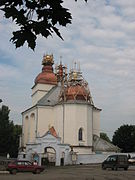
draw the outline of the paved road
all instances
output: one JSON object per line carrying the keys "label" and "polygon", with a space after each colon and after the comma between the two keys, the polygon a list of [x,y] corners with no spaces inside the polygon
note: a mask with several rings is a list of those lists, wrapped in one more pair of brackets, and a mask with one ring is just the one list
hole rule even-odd
{"label": "paved road", "polygon": [[127,172],[121,169],[117,170],[119,171],[106,170],[102,170],[100,165],[81,165],[79,166],[73,166],[59,167],[55,167],[47,168],[45,171],[38,175],[35,175],[31,173],[19,173],[15,175],[5,174],[0,174],[0,180],[58,180],[56,179],[61,180],[135,180],[135,166],[130,167]]}

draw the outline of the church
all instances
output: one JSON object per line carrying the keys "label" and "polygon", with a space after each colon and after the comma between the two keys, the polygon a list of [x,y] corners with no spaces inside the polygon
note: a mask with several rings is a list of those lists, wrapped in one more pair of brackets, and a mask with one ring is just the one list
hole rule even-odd
{"label": "church", "polygon": [[79,64],[75,63],[68,73],[67,67],[62,64],[62,62],[54,68],[54,59],[53,55],[44,55],[42,62],[42,70],[35,79],[34,84],[32,88],[32,106],[28,109],[22,112],[22,134],[20,146],[24,148],[20,152],[19,157],[26,158],[30,160],[37,160],[39,164],[43,165],[48,163],[56,165],[63,165],[76,163],[78,155],[88,155],[96,152],[96,148],[94,139],[98,139],[100,136],[100,115],[101,109],[95,106],[93,101],[89,87],[87,82],[84,78],[80,69]]}

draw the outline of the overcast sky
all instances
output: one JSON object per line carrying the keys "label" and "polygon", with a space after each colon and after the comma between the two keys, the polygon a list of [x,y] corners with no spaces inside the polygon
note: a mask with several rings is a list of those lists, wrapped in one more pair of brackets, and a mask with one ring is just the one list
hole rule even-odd
{"label": "overcast sky", "polygon": [[17,27],[10,21],[3,19],[3,14],[0,12],[0,97],[3,101],[3,104],[8,105],[11,110],[10,119],[17,123],[21,124],[21,112],[31,106],[31,88],[34,83],[34,79],[41,70],[41,63],[43,54],[49,53],[47,54],[53,53],[55,62],[58,63],[60,60],[60,56],[62,56],[62,61],[70,68],[73,61],[79,61],[81,65],[81,69],[84,77],[88,82],[95,106],[96,106],[102,109],[101,114],[101,131],[107,133],[111,137],[117,128],[124,124],[135,124],[135,0],[88,0],[88,3],[84,3],[83,0],[78,0],[78,4],[73,1],[75,0],[67,0],[64,5],[70,9],[73,17],[72,25],[69,25],[65,28],[61,28],[61,32],[64,38],[64,42],[55,35],[47,40],[41,37],[38,38],[37,46],[34,53],[31,49],[27,49],[27,45],[21,48],[16,50],[13,44],[8,40],[12,37],[12,33]]}

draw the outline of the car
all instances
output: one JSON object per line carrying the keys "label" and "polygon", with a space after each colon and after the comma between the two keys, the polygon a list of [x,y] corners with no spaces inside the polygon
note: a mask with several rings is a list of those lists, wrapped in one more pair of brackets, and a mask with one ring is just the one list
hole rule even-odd
{"label": "car", "polygon": [[135,165],[135,157],[132,157],[128,159],[129,164],[134,165]]}
{"label": "car", "polygon": [[12,162],[8,164],[7,169],[8,172],[9,170],[10,174],[16,174],[18,172],[31,172],[35,174],[40,174],[40,172],[44,171],[44,167],[43,166],[35,165],[29,161],[19,160]]}
{"label": "car", "polygon": [[128,159],[127,155],[111,155],[109,156],[108,156],[106,160],[102,163],[102,169],[104,170],[108,168],[111,168],[113,170],[117,170],[119,168],[124,168],[122,169],[127,170],[129,166]]}

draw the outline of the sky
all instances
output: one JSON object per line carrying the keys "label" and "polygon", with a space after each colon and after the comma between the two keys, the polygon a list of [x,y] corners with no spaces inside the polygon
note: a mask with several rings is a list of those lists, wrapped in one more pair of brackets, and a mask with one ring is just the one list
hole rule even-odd
{"label": "sky", "polygon": [[3,13],[0,11],[0,91],[0,97],[3,101],[0,106],[3,104],[9,106],[10,110],[10,120],[13,120],[15,124],[21,124],[21,112],[31,106],[31,88],[34,84],[34,79],[41,71],[41,62],[44,54],[53,54],[55,63],[60,63],[60,56],[62,56],[62,62],[67,65],[69,70],[74,61],[80,62],[83,76],[88,83],[95,106],[102,109],[100,121],[101,132],[107,133],[107,135],[111,138],[115,131],[123,124],[135,124],[135,0],[88,0],[88,4],[82,0],[78,0],[77,3],[72,0],[65,0],[64,3],[65,7],[70,9],[73,19],[72,24],[65,27],[59,28],[64,39],[64,42],[54,34],[53,36],[47,39],[40,37],[38,39],[36,48],[34,52],[29,48],[27,48],[27,44],[17,50],[15,47],[9,40],[12,36],[12,32],[19,28],[11,21],[3,18]]}

